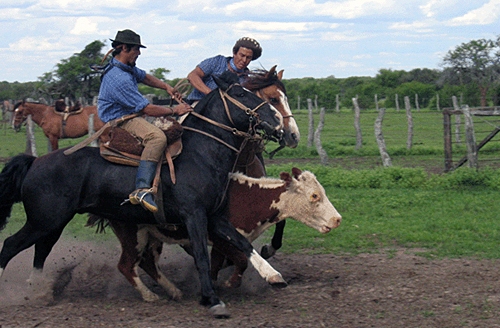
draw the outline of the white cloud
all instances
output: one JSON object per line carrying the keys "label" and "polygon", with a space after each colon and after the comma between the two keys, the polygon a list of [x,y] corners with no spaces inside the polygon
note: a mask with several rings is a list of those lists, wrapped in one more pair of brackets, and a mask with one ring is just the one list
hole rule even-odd
{"label": "white cloud", "polygon": [[473,25],[485,25],[492,24],[498,21],[500,14],[500,0],[491,0],[479,8],[478,8],[469,12],[462,16],[454,18],[448,21],[447,24],[452,26]]}
{"label": "white cloud", "polygon": [[47,51],[59,48],[58,47],[57,42],[50,42],[48,39],[44,38],[29,37],[25,37],[16,42],[9,45],[9,49],[13,51],[34,51],[32,50],[41,51]]}
{"label": "white cloud", "polygon": [[97,34],[98,30],[98,26],[97,22],[94,22],[91,18],[85,17],[81,17],[76,20],[74,28],[70,31],[71,34],[78,35],[93,34]]}

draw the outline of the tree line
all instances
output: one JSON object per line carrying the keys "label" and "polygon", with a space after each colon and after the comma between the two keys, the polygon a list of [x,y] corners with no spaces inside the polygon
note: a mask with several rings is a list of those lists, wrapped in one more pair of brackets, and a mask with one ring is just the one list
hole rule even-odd
{"label": "tree line", "polygon": [[[459,97],[461,103],[473,107],[500,106],[500,34],[495,40],[481,39],[463,43],[448,52],[443,58],[440,69],[417,68],[410,71],[382,68],[375,77],[359,76],[344,78],[336,78],[332,76],[325,78],[309,78],[283,79],[291,108],[307,108],[306,99],[315,99],[318,106],[328,109],[353,107],[352,99],[356,98],[359,106],[363,109],[380,107],[395,108],[404,107],[402,102],[405,96],[414,99],[417,95],[420,108],[453,107],[452,96]],[[100,82],[100,73],[92,69],[92,65],[100,65],[104,55],[101,50],[106,46],[103,42],[96,40],[86,46],[82,52],[76,53],[56,64],[53,70],[45,73],[34,82],[18,83],[0,82],[0,99],[10,99],[41,98],[50,99],[67,98],[74,100],[81,98],[91,99],[98,94]],[[170,71],[165,68],[157,68],[148,72],[175,87],[180,78],[166,79]],[[144,94],[153,94],[160,97],[168,97],[166,92],[141,85],[139,90]]]}

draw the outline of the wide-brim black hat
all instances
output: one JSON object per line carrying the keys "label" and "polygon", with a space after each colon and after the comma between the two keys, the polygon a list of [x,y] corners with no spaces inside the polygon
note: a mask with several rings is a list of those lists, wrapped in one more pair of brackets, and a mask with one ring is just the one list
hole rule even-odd
{"label": "wide-brim black hat", "polygon": [[146,48],[147,47],[141,44],[140,36],[132,30],[126,29],[127,30],[118,31],[114,40],[110,39],[114,45],[120,44],[138,45],[142,48]]}

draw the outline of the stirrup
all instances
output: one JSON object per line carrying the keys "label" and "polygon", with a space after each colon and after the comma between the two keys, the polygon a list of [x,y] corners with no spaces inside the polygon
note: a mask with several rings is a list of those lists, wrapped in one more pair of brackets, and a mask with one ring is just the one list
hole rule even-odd
{"label": "stirrup", "polygon": [[[158,211],[158,207],[154,201],[152,190],[152,188],[144,188],[140,189],[137,189],[130,194],[129,196],[129,200],[133,205],[141,204],[142,207],[147,210],[151,212],[155,213]],[[151,197],[150,201],[145,198],[149,196]]]}

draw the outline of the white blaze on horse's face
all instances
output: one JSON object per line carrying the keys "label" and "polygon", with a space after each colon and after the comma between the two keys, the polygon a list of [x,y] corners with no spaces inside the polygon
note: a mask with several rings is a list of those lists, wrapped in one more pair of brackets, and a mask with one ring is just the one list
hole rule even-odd
{"label": "white blaze on horse's face", "polygon": [[288,101],[286,94],[282,90],[278,90],[280,97],[280,102],[283,107],[283,111],[285,112],[284,116],[284,120],[286,119],[283,124],[285,132],[285,142],[288,147],[295,148],[298,144],[300,140],[300,132],[297,124],[292,114]]}

